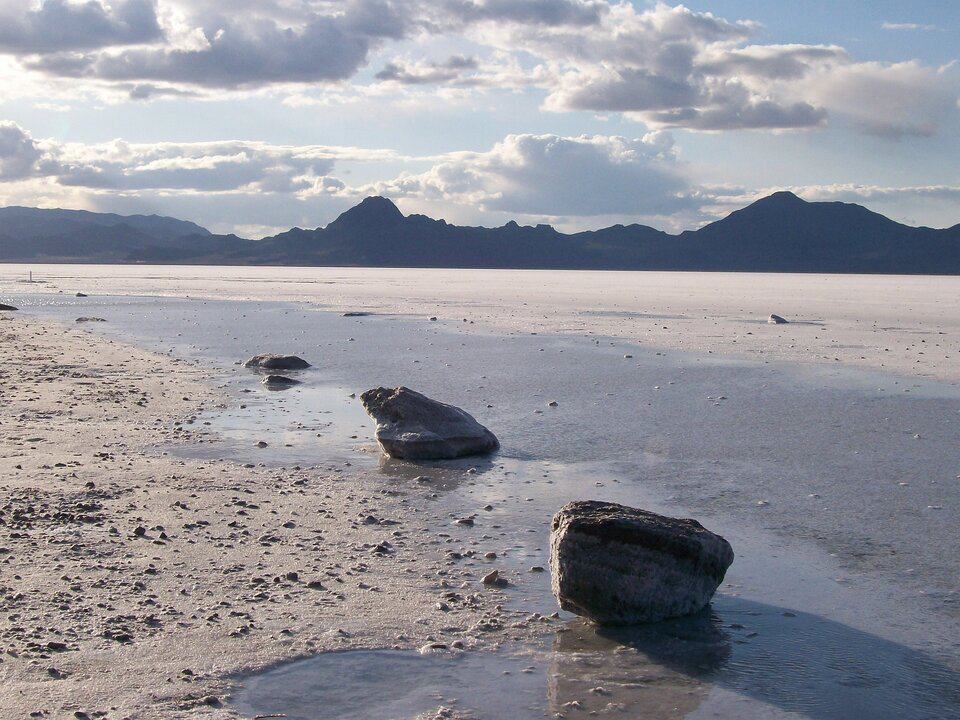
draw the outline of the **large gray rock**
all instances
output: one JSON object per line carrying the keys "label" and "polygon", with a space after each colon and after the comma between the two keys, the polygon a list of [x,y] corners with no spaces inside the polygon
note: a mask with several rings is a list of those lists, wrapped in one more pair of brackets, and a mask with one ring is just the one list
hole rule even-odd
{"label": "large gray rock", "polygon": [[292,370],[305,369],[311,367],[310,363],[299,357],[294,355],[268,354],[253,356],[245,362],[244,366],[248,368],[271,370]]}
{"label": "large gray rock", "polygon": [[391,389],[381,387],[364,392],[361,396],[363,406],[376,422],[376,437],[384,453],[392,457],[411,460],[448,459],[491,452],[500,447],[495,435],[462,409],[436,401],[405,387]]}
{"label": "large gray rock", "polygon": [[566,504],[553,518],[550,544],[553,591],[562,608],[602,624],[636,624],[696,613],[708,604],[734,558],[733,550],[725,539],[705,529],[696,520],[671,518],[613,503],[594,501],[577,501]]}
{"label": "large gray rock", "polygon": [[788,324],[789,321],[782,317],[776,314],[771,314],[768,318],[768,324]]}

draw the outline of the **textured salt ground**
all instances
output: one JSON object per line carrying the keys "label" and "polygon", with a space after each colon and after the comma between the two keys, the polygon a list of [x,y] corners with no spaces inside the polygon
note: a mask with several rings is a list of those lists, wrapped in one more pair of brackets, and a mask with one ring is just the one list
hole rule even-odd
{"label": "textured salt ground", "polygon": [[[676,511],[734,518],[748,525],[815,542],[850,571],[875,573],[892,585],[909,590],[908,600],[953,618],[960,617],[955,558],[960,552],[960,537],[953,531],[960,512],[960,388],[940,381],[819,364],[737,363],[703,354],[642,350],[618,341],[588,336],[497,335],[458,322],[444,326],[422,319],[389,317],[349,318],[284,303],[165,300],[146,298],[105,298],[96,307],[112,321],[98,328],[194,359],[217,363],[228,373],[227,389],[248,392],[246,406],[208,415],[210,439],[226,437],[228,442],[193,443],[190,451],[212,460],[226,455],[255,464],[323,463],[326,458],[373,468],[379,457],[372,435],[372,424],[349,394],[380,385],[406,384],[468,409],[500,436],[506,457],[614,464],[604,470],[672,500]],[[263,398],[255,374],[236,371],[235,362],[266,347],[298,353],[322,366],[300,374],[304,387]],[[75,310],[73,298],[45,309],[67,319]],[[268,449],[255,448],[258,439],[269,443]]]}
{"label": "textured salt ground", "polygon": [[[785,360],[849,365],[955,381],[960,378],[960,276],[913,276],[726,273],[376,269],[364,268],[279,268],[59,265],[0,265],[0,288],[14,294],[31,271],[40,282],[30,289],[73,294],[79,287],[91,294],[148,295],[218,299],[287,301],[335,311],[368,311],[472,322],[500,333],[591,333],[649,347],[686,350],[763,361]],[[771,312],[786,317],[791,324],[760,329]]]}
{"label": "textured salt ground", "polygon": [[[618,456],[634,442],[644,462],[633,457],[620,472],[662,492],[670,504],[701,508],[710,516],[737,517],[800,537],[810,537],[838,554],[837,595],[823,601],[826,606],[848,603],[849,622],[856,627],[858,613],[876,616],[858,623],[892,621],[885,634],[903,634],[922,645],[912,613],[929,602],[930,573],[945,568],[942,542],[953,512],[951,486],[938,481],[938,487],[909,480],[949,478],[951,437],[951,413],[956,411],[949,389],[937,384],[887,376],[872,377],[814,366],[789,376],[789,382],[765,382],[753,372],[738,378],[738,370],[704,357],[709,366],[696,370],[675,359],[638,352],[634,346],[593,346],[594,355],[586,366],[581,360],[559,362],[561,349],[565,358],[575,355],[573,346],[541,348],[551,356],[537,355],[545,338],[521,338],[532,343],[496,351],[496,337],[461,322],[453,326],[456,341],[438,343],[437,355],[451,367],[437,374],[436,364],[418,367],[431,358],[416,344],[393,342],[388,335],[395,319],[369,318],[341,333],[336,325],[297,326],[303,309],[265,305],[227,327],[249,327],[251,336],[281,319],[285,333],[296,327],[305,337],[320,338],[333,380],[355,382],[356,342],[390,352],[383,362],[407,361],[399,367],[406,374],[430,379],[472,408],[477,399],[497,400],[490,412],[499,423],[514,424],[510,434],[526,438],[510,450],[518,458],[541,452],[546,438],[580,433],[584,441],[573,449],[546,442],[546,452],[565,460],[574,449],[584,457]],[[511,375],[495,375],[508,397],[492,397],[476,388],[458,385],[482,350],[495,366],[511,368]],[[904,542],[882,514],[878,523],[857,520],[842,527],[836,520],[856,505],[859,493],[867,493],[866,509],[881,513],[885,503],[894,505],[890,515],[909,522],[906,539],[915,539],[918,531],[928,534],[920,543]],[[870,584],[872,574],[913,591],[900,618],[885,618],[865,599],[873,593],[892,595],[885,583]],[[205,342],[184,332],[176,352],[208,358],[220,340]],[[806,496],[799,492],[782,497],[783,486],[819,490],[823,504],[813,503],[813,517],[796,516]],[[631,360],[639,366],[653,363],[656,377],[639,367],[624,390],[623,375],[607,376],[605,368],[621,368]],[[202,314],[194,305],[168,319],[187,328],[204,326]],[[582,394],[568,392],[571,379],[582,378],[584,366],[597,375],[596,386]],[[544,403],[536,432],[528,433],[531,417],[549,397],[559,397],[561,412],[551,417]],[[666,370],[683,373],[671,381],[687,389],[667,401],[654,399],[671,385],[661,375]],[[533,357],[551,377],[551,384],[527,372],[517,358]],[[904,426],[885,431],[871,411],[879,407]],[[737,442],[735,457],[702,449],[713,447],[713,436],[725,443]],[[273,442],[263,457],[273,464],[284,464],[284,449]],[[946,585],[942,595],[932,599],[937,612],[950,610],[950,585]],[[900,557],[905,548],[930,554],[918,573],[914,557]],[[921,613],[921,636],[937,627],[938,616]],[[875,479],[895,480],[897,491],[910,490],[904,501]],[[374,376],[390,369],[365,359],[360,366]],[[616,423],[594,423],[593,405],[600,399],[599,415],[614,417]],[[690,423],[696,422],[703,435],[684,445]],[[172,311],[170,305],[158,304],[151,327]],[[762,396],[779,398],[781,403],[757,412]],[[787,608],[817,601],[801,595],[788,598]],[[790,387],[796,382],[828,398],[811,400],[808,393]],[[896,542],[893,546],[877,543],[876,533],[890,532]],[[823,458],[810,458],[805,449],[812,441],[824,452]],[[636,428],[658,427],[653,448],[648,435],[636,432]],[[840,451],[853,449],[860,456],[846,465]],[[920,452],[906,440],[918,441],[935,439]],[[730,424],[745,431],[741,442],[731,437]],[[259,426],[266,431],[283,412],[277,412]],[[504,500],[524,503],[526,498],[505,491]],[[930,523],[943,510],[946,529]],[[921,503],[940,499],[947,500],[938,510]],[[325,385],[328,400],[345,396]],[[784,368],[770,368],[766,380],[775,379]],[[227,308],[210,305],[210,314],[217,317]],[[368,456],[362,452],[352,458],[359,467]],[[686,403],[695,408],[693,418],[681,410]],[[807,417],[827,418],[812,428]],[[821,563],[810,561],[815,574],[824,570]],[[841,484],[842,493],[824,498],[823,489],[834,493]],[[438,333],[435,325],[425,325],[424,333]],[[731,399],[743,404],[730,414]],[[744,498],[743,487],[759,490]],[[784,407],[791,409],[792,417],[781,418]],[[845,414],[853,399],[856,413]],[[799,436],[784,431],[803,427]],[[301,441],[296,454],[310,446]],[[794,562],[793,547],[785,554]],[[706,388],[721,385],[722,393]],[[294,418],[299,409],[287,407]],[[118,316],[110,322],[123,325]]]}
{"label": "textured salt ground", "polygon": [[[529,631],[523,618],[497,609],[501,592],[484,589],[474,569],[456,566],[447,557],[446,518],[433,517],[429,506],[415,499],[420,489],[387,493],[346,475],[312,470],[244,468],[236,464],[184,460],[147,451],[153,446],[190,442],[197,414],[229,399],[208,385],[208,371],[25,314],[0,321],[0,346],[11,361],[1,368],[4,411],[0,432],[0,586],[0,687],[0,717],[168,718],[234,715],[225,705],[233,686],[232,674],[320,651],[349,647],[417,647],[436,638],[459,639],[469,647],[495,642],[500,635],[520,639]],[[452,584],[460,595],[446,598]]]}

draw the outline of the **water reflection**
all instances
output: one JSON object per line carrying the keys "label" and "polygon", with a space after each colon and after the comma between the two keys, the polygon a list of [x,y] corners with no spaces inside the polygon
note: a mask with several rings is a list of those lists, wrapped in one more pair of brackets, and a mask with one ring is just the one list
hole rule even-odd
{"label": "water reflection", "polygon": [[713,686],[739,695],[740,716],[763,717],[766,707],[816,720],[847,720],[851,718],[944,720],[960,718],[960,670],[915,650],[823,617],[727,596],[701,616],[633,628],[598,628],[578,620],[571,621],[558,635],[553,647],[548,684],[550,712],[568,712],[573,701],[587,711],[623,710],[635,717],[684,718],[705,702]]}
{"label": "water reflection", "polygon": [[960,715],[960,671],[908,647],[814,615],[726,596],[700,616],[632,628],[599,628],[577,619],[566,622],[542,647],[424,657],[412,651],[357,651],[326,654],[290,664],[248,680],[236,707],[246,714],[281,713],[298,720],[328,720],[348,718],[410,718],[446,703],[469,717],[520,720],[547,717],[585,717],[591,714],[663,720],[703,715],[741,718],[802,717],[814,720],[956,720]]}
{"label": "water reflection", "polygon": [[548,671],[547,700],[550,713],[563,715],[575,711],[601,714],[626,712],[628,717],[683,718],[699,708],[710,692],[709,676],[720,671],[730,657],[730,639],[716,615],[708,613],[691,619],[664,622],[638,628],[598,628],[579,619],[572,621],[557,633]]}

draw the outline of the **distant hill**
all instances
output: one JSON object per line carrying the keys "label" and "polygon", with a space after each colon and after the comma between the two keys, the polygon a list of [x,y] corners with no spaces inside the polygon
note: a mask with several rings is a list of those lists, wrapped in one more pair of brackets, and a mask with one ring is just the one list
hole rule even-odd
{"label": "distant hill", "polygon": [[460,227],[422,215],[404,216],[389,199],[370,196],[322,229],[295,229],[257,241],[213,234],[192,223],[167,218],[8,208],[0,210],[0,261],[124,262],[204,264],[407,267],[753,271],[936,274],[960,274],[960,225],[940,230],[900,224],[858,205],[835,202],[807,202],[789,192],[777,192],[698,230],[673,235],[642,225],[617,225],[595,231],[565,234],[548,225],[521,226],[512,221],[498,228]]}
{"label": "distant hill", "polygon": [[0,209],[0,261],[95,262],[115,263],[136,262],[187,262],[192,255],[206,255],[217,252],[228,253],[247,242],[233,236],[217,236],[193,222],[155,215],[137,215],[127,216],[78,210],[46,209],[12,206]]}

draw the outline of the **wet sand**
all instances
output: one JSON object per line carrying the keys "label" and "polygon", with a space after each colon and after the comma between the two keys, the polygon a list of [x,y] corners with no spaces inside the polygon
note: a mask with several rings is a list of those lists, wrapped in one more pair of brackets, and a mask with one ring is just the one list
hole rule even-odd
{"label": "wet sand", "polygon": [[[190,442],[198,415],[228,400],[212,385],[212,372],[25,314],[0,320],[0,339],[5,357],[17,359],[1,370],[4,408],[0,462],[3,502],[0,517],[0,581],[3,585],[0,670],[0,717],[117,718],[234,717],[225,705],[236,674],[316,652],[350,647],[418,647],[435,639],[460,639],[470,647],[494,642],[509,618],[497,609],[499,591],[479,592],[478,576],[466,569],[447,579],[443,520],[422,518],[404,495],[361,483],[349,474],[180,459],[153,451],[156,446]],[[463,598],[438,606],[453,586]],[[513,627],[509,634],[520,638],[524,629]]]}

